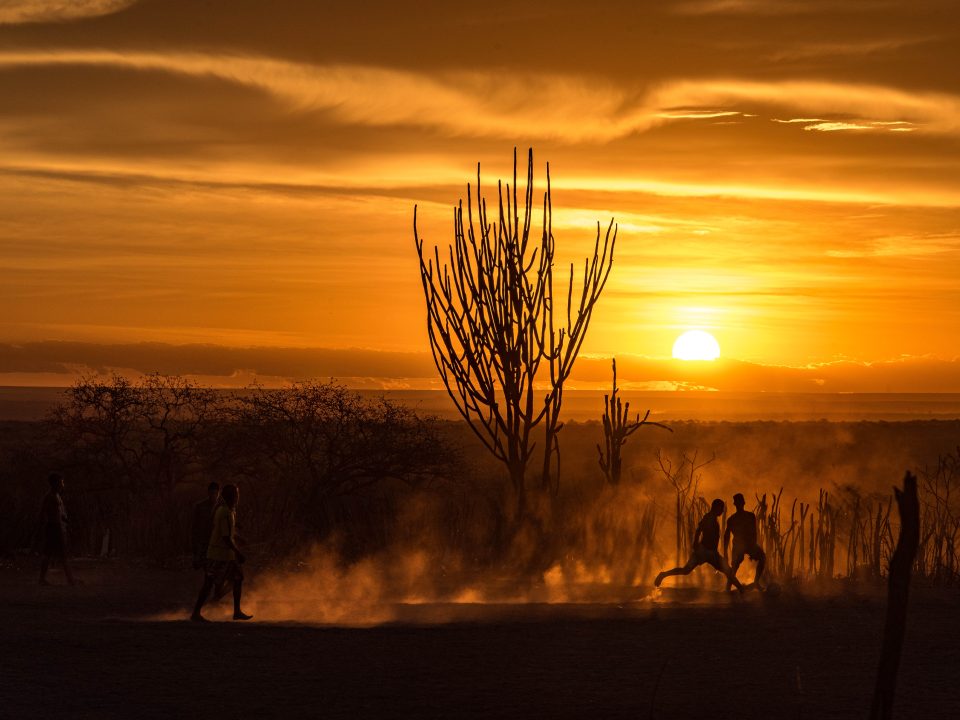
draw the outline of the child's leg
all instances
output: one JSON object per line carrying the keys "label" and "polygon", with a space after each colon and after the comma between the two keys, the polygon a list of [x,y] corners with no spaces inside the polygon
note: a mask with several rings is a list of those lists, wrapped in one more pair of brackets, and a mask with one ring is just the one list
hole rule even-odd
{"label": "child's leg", "polygon": [[743,592],[743,587],[730,566],[722,556],[718,556],[718,561],[710,563],[713,567],[725,575],[728,580],[728,588],[731,584],[736,587],[738,591]]}
{"label": "child's leg", "polygon": [[249,620],[252,616],[247,614],[242,611],[241,606],[243,575],[241,570],[237,568],[232,579],[233,585],[234,615],[234,620]]}
{"label": "child's leg", "polygon": [[756,561],[757,564],[754,582],[758,584],[765,568],[765,554],[761,548],[757,545],[751,553],[751,558]]}
{"label": "child's leg", "polygon": [[654,583],[655,587],[659,587],[664,579],[671,576],[682,575],[688,575],[700,564],[695,558],[691,558],[688,563],[683,566],[676,567],[670,570],[659,573]]}
{"label": "child's leg", "polygon": [[[735,578],[738,569],[744,559],[745,553],[739,550],[734,553],[732,563],[730,567],[730,572]],[[733,586],[733,582],[728,582],[727,589],[728,591]]]}

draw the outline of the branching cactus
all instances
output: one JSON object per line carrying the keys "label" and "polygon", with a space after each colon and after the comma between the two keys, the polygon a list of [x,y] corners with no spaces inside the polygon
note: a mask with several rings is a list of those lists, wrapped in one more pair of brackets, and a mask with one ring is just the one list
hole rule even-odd
{"label": "branching cactus", "polygon": [[554,286],[555,242],[552,227],[552,206],[549,164],[543,196],[540,231],[533,227],[536,212],[533,177],[533,150],[529,150],[526,185],[522,204],[517,191],[517,158],[514,152],[513,185],[499,183],[491,217],[481,190],[479,164],[475,189],[468,185],[466,203],[460,202],[454,209],[454,241],[441,253],[439,246],[428,247],[420,233],[414,207],[414,233],[426,308],[428,337],[437,371],[458,412],[491,454],[506,466],[514,491],[517,520],[526,516],[527,470],[536,450],[535,429],[541,433],[539,491],[558,491],[560,414],[564,385],[573,368],[595,309],[612,267],[617,230],[612,218],[604,233],[598,223],[592,253],[585,258],[579,281],[572,263],[566,288]]}
{"label": "branching cactus", "polygon": [[612,370],[613,376],[611,393],[604,396],[605,411],[602,420],[604,436],[604,445],[597,444],[599,466],[610,485],[619,485],[622,472],[622,449],[631,435],[644,425],[650,425],[673,431],[668,426],[648,420],[651,410],[647,410],[642,419],[638,412],[633,422],[629,418],[630,402],[624,404],[618,395],[616,362],[615,357],[612,361]]}

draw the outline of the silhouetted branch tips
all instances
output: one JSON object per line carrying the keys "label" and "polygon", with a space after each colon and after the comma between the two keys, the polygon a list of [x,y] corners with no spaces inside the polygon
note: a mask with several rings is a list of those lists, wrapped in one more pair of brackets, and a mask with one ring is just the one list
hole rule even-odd
{"label": "silhouetted branch tips", "polygon": [[903,480],[903,489],[893,488],[901,522],[900,535],[889,565],[887,614],[876,684],[870,716],[872,720],[889,720],[892,716],[897,676],[905,634],[911,574],[920,540],[920,508],[918,496],[917,478],[908,471]]}
{"label": "silhouetted branch tips", "polygon": [[601,421],[604,434],[604,447],[597,443],[598,459],[599,465],[607,480],[612,486],[620,483],[622,472],[622,449],[630,435],[644,425],[650,425],[673,431],[669,427],[660,423],[647,421],[651,412],[648,409],[641,420],[638,412],[635,421],[629,421],[629,402],[624,405],[618,395],[616,360],[612,359],[612,389],[610,394],[604,396],[605,411]]}
{"label": "silhouetted branch tips", "polygon": [[[474,433],[507,468],[516,496],[518,520],[525,514],[527,469],[536,447],[530,433],[542,424],[544,432],[540,488],[555,492],[558,487],[560,412],[563,390],[585,336],[593,310],[611,270],[616,236],[609,231],[601,252],[599,228],[592,258],[585,259],[585,275],[575,304],[573,274],[566,290],[567,306],[562,310],[556,307],[553,274],[555,241],[552,232],[552,205],[549,164],[539,243],[530,244],[533,204],[533,150],[528,151],[523,220],[519,209],[517,151],[514,147],[513,185],[497,182],[497,220],[489,222],[486,202],[480,191],[480,169],[477,165],[477,193],[467,186],[466,221],[461,200],[454,212],[454,239],[441,272],[438,249],[426,253],[414,218],[415,240],[427,313],[427,329],[435,365],[451,399]],[[534,382],[548,382],[550,391],[540,397]],[[476,225],[474,219],[474,200],[477,207]]]}
{"label": "silhouetted branch tips", "polygon": [[680,565],[691,549],[691,544],[697,524],[708,508],[706,502],[698,493],[702,468],[715,460],[715,453],[709,460],[698,462],[699,450],[694,450],[692,455],[681,451],[679,462],[675,463],[658,449],[657,458],[662,473],[675,492],[676,549],[677,564]]}

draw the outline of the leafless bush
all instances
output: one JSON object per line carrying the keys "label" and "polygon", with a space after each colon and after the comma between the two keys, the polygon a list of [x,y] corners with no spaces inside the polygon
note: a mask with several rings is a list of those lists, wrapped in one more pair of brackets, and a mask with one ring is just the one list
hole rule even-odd
{"label": "leafless bush", "polygon": [[369,401],[338,383],[301,382],[284,389],[255,388],[237,397],[225,415],[232,435],[229,465],[236,476],[243,478],[258,507],[259,536],[267,538],[275,534],[271,529],[285,526],[287,540],[321,537],[335,529],[337,517],[348,519],[355,512],[367,513],[366,526],[376,517],[383,523],[391,515],[388,497],[373,492],[376,486],[396,481],[412,488],[453,475],[455,455],[434,421],[422,418],[408,408],[384,399]]}
{"label": "leafless bush", "polygon": [[708,502],[698,494],[699,486],[702,476],[701,470],[715,460],[715,456],[711,456],[708,460],[699,460],[699,450],[695,450],[691,453],[683,452],[678,460],[674,461],[658,450],[657,458],[661,473],[674,491],[675,501],[676,543],[676,561],[679,566],[684,563],[692,550],[690,544],[700,520],[709,508]]}
{"label": "leafless bush", "polygon": [[599,466],[607,481],[612,485],[620,484],[622,469],[622,449],[630,436],[644,425],[649,425],[672,431],[672,429],[660,423],[648,421],[651,410],[647,410],[643,418],[638,413],[632,422],[629,417],[630,403],[623,404],[618,394],[616,360],[612,359],[612,389],[610,394],[604,396],[605,411],[602,417],[602,426],[604,434],[604,445],[597,444]]}
{"label": "leafless bush", "polygon": [[93,545],[109,529],[112,543],[128,548],[149,548],[152,555],[167,556],[174,554],[186,535],[184,516],[179,510],[175,492],[180,485],[204,474],[209,464],[201,449],[203,435],[215,420],[219,409],[217,393],[178,377],[153,374],[133,382],[117,375],[105,380],[90,378],[81,380],[66,392],[66,399],[52,413],[47,423],[56,442],[61,465],[70,471],[72,483],[79,483],[84,505],[77,510],[88,516],[87,528],[96,534],[86,541]]}
{"label": "leafless bush", "polygon": [[205,469],[200,453],[200,435],[218,413],[218,394],[179,377],[153,374],[132,382],[120,376],[114,376],[107,380],[91,379],[81,380],[67,391],[66,400],[53,411],[50,421],[59,440],[74,453],[75,460],[96,467],[106,488],[126,490],[136,495],[154,494],[162,499],[169,498],[177,484]]}
{"label": "leafless bush", "polygon": [[[838,500],[831,503],[831,494],[821,488],[816,506],[794,499],[788,524],[781,515],[782,489],[768,500],[766,494],[757,497],[757,505],[754,510],[758,519],[760,541],[767,551],[769,574],[788,581],[827,580],[837,577],[877,581],[885,577],[894,550],[897,527],[890,519],[895,497],[875,494],[865,496],[853,485],[837,488]],[[952,585],[960,581],[960,561],[957,554],[957,544],[960,537],[960,454],[940,456],[936,466],[921,471],[919,488],[921,529],[919,547],[915,562],[915,571],[928,582],[938,585]],[[835,572],[838,567],[844,568],[842,573]]]}
{"label": "leafless bush", "polygon": [[952,585],[960,581],[960,559],[957,554],[957,546],[960,539],[960,447],[955,454],[942,455],[934,468],[924,468],[920,474],[921,527],[919,548],[916,559],[917,569],[921,574],[935,583]]}
{"label": "leafless bush", "polygon": [[893,538],[890,523],[890,514],[893,500],[892,496],[885,497],[878,495],[864,496],[857,488],[846,486],[840,489],[843,494],[841,519],[843,524],[843,532],[846,536],[846,573],[849,578],[864,575],[878,581],[884,573],[883,566],[893,552]]}

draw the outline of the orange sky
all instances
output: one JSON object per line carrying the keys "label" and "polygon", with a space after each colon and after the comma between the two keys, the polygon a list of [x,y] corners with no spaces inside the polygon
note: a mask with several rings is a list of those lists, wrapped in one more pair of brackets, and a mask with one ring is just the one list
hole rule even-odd
{"label": "orange sky", "polygon": [[[953,2],[881,2],[797,0],[709,0],[599,3],[485,3],[482,8],[445,2],[332,4],[297,0],[143,0],[16,0],[0,5],[0,340],[9,347],[38,342],[204,344],[235,347],[360,349],[417,354],[427,349],[411,222],[415,202],[427,241],[447,243],[451,230],[451,209],[481,160],[488,184],[509,173],[513,146],[535,147],[538,177],[549,159],[554,183],[554,227],[561,259],[581,257],[591,244],[596,222],[615,217],[620,228],[616,265],[583,350],[586,355],[668,357],[674,338],[686,328],[706,328],[718,338],[725,358],[758,366],[821,367],[828,363],[954,362],[960,351],[960,11]],[[0,347],[0,384],[43,371],[41,362]],[[84,353],[62,347],[58,365],[88,366]],[[131,365],[117,349],[117,367]]]}

